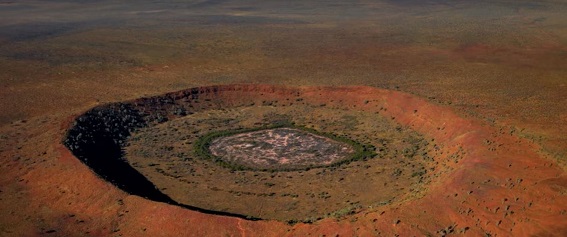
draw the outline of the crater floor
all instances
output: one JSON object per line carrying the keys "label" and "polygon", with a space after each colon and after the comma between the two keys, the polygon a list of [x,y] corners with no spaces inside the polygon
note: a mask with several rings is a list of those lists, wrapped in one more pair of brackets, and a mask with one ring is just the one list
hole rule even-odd
{"label": "crater floor", "polygon": [[313,134],[299,129],[291,128],[276,128],[257,131],[241,133],[230,136],[220,137],[213,140],[209,147],[211,154],[227,162],[241,165],[257,169],[277,169],[296,168],[314,166],[329,165],[342,159],[346,159],[355,152],[354,148],[347,144],[322,136]]}
{"label": "crater floor", "polygon": [[[408,128],[401,127],[390,119],[371,112],[348,110],[303,101],[301,96],[294,95],[278,98],[274,97],[264,105],[248,104],[217,109],[204,109],[182,117],[136,131],[128,140],[125,149],[125,159],[137,170],[145,176],[165,194],[180,203],[209,210],[221,211],[259,218],[293,222],[310,222],[327,217],[343,218],[351,214],[371,207],[389,205],[420,196],[431,179],[429,174],[433,169],[434,143]],[[243,159],[239,164],[258,169],[236,170],[224,167],[209,159],[204,159],[195,151],[196,144],[204,137],[210,134],[253,128],[260,128],[282,123],[289,123],[324,134],[334,134],[347,140],[375,147],[376,156],[337,165],[331,163],[350,158],[355,152],[353,146],[299,129],[281,128],[241,133],[215,139],[211,143],[211,152],[223,159]],[[253,163],[258,159],[270,158],[274,164]],[[286,159],[301,164],[284,163]],[[318,167],[322,163],[328,163],[332,166]],[[232,146],[242,146],[241,151]],[[316,163],[318,168],[308,168]]]}

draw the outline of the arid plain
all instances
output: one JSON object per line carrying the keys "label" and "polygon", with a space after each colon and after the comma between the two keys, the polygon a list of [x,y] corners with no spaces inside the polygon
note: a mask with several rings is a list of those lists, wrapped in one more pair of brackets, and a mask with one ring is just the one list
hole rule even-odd
{"label": "arid plain", "polygon": [[[336,1],[211,1],[175,1],[0,1],[0,207],[0,236],[338,236],[443,236],[452,234],[474,236],[567,236],[567,65],[567,4],[561,1]],[[267,108],[247,107],[256,113],[293,111],[294,107],[281,108],[261,103],[267,100],[295,101],[287,92],[300,93],[308,106],[317,106],[314,114],[357,117],[362,123],[352,132],[368,131],[372,113],[439,146],[433,157],[437,163],[422,164],[438,167],[417,193],[405,193],[399,188],[391,188],[400,198],[395,202],[377,206],[369,204],[380,199],[382,189],[365,186],[346,171],[341,174],[347,182],[361,187],[343,187],[339,190],[368,190],[359,196],[363,206],[337,218],[323,214],[334,210],[322,210],[317,219],[307,222],[289,223],[277,214],[274,220],[258,220],[204,213],[131,195],[100,178],[71,153],[62,143],[68,130],[77,116],[96,106],[154,96],[195,87],[203,88],[202,97],[221,104],[257,102]],[[338,209],[342,200],[337,188],[304,185],[300,190],[312,188],[315,194],[326,192]],[[236,107],[192,115],[230,117],[243,111]],[[413,168],[405,167],[400,185],[414,185]],[[285,182],[284,178],[272,182],[274,187],[262,182],[267,192]],[[316,183],[322,170],[313,169],[310,178]],[[305,120],[316,121],[302,108],[299,113]],[[228,91],[217,95],[207,92],[213,87]],[[373,172],[383,160],[371,160]],[[325,121],[324,126],[345,126],[349,119],[342,125]],[[380,179],[378,175],[369,177],[365,181]],[[343,114],[326,111],[339,108]]]}

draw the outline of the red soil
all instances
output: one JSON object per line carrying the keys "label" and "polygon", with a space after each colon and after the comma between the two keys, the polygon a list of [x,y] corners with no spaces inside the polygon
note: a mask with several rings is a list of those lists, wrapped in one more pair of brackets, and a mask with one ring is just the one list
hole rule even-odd
{"label": "red soil", "polygon": [[[19,234],[31,236],[52,233],[59,235],[80,235],[87,232],[91,235],[160,236],[305,236],[311,233],[345,236],[394,235],[405,236],[433,234],[444,229],[475,237],[486,233],[502,236],[554,235],[567,237],[567,175],[555,162],[538,153],[540,147],[530,141],[496,129],[478,120],[462,118],[448,107],[432,104],[423,99],[405,93],[368,87],[282,87],[261,85],[216,86],[220,91],[214,92],[210,86],[201,89],[202,96],[236,104],[243,100],[282,99],[299,95],[308,103],[324,103],[328,106],[358,110],[375,111],[413,129],[441,145],[435,159],[439,164],[435,171],[437,175],[423,197],[389,206],[375,207],[342,220],[326,219],[314,224],[299,224],[291,226],[277,221],[251,221],[235,218],[204,214],[130,195],[103,181],[75,158],[61,143],[65,131],[55,124],[39,126],[34,130],[13,131],[46,143],[47,153],[59,158],[29,165],[27,159],[7,160],[0,164],[0,172],[4,173],[1,183],[10,182],[11,177],[20,177],[18,194],[29,199],[24,202],[0,195],[4,203],[0,208],[20,209],[22,213],[10,212],[11,216],[1,217],[3,223],[13,223],[13,229],[0,230],[1,235]],[[43,213],[53,219],[31,220],[25,213]],[[453,155],[458,152],[465,153],[459,161]],[[61,128],[67,128],[70,121],[66,121]],[[36,135],[43,131],[50,131],[45,135]]]}

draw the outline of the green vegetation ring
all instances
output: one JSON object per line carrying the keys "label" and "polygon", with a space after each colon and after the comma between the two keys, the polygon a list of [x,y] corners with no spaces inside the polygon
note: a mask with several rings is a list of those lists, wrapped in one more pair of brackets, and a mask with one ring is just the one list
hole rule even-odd
{"label": "green vegetation ring", "polygon": [[203,158],[215,161],[222,166],[236,170],[287,171],[316,168],[330,166],[335,166],[357,160],[372,158],[376,156],[375,147],[371,145],[366,145],[347,138],[288,123],[264,127],[213,132],[201,137],[195,144],[196,153]]}

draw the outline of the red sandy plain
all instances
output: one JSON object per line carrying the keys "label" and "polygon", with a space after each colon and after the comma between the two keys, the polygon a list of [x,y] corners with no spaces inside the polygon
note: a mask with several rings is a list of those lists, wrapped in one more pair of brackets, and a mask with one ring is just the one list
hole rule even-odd
{"label": "red sandy plain", "polygon": [[[216,1],[189,8],[159,5],[166,10],[159,12],[153,4],[108,2],[102,5],[47,1],[0,2],[0,99],[0,236],[143,236],[274,236],[337,235],[343,236],[394,235],[404,236],[432,234],[454,225],[454,233],[469,227],[464,235],[477,236],[488,232],[502,236],[567,236],[567,180],[565,172],[567,117],[566,5],[559,1],[495,1],[479,3],[464,1],[433,1],[422,4],[409,1],[382,1],[324,4],[304,0],[298,5],[276,2],[245,6],[241,3]],[[60,143],[74,116],[102,102],[126,100],[199,86],[228,83],[259,83],[301,85],[365,85],[399,90],[403,92],[366,87],[302,88],[313,102],[326,101],[338,95],[348,98],[341,106],[357,106],[350,108],[373,110],[379,105],[389,109],[380,113],[441,143],[448,152],[463,147],[467,155],[456,164],[445,156],[446,172],[431,185],[423,198],[360,213],[339,222],[329,218],[313,224],[290,225],[273,221],[253,221],[203,214],[129,195],[100,179],[68,152]],[[246,95],[264,90],[276,97],[278,89],[271,86],[250,86]],[[111,27],[103,22],[114,22],[122,27]],[[233,100],[240,97],[226,94]],[[376,102],[364,104],[370,98]]]}

